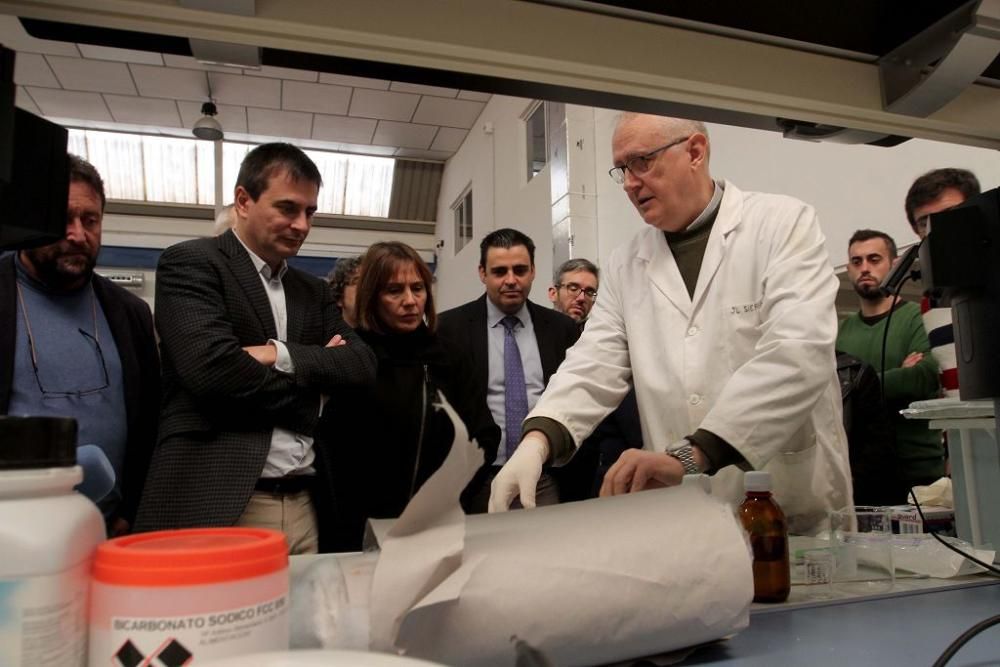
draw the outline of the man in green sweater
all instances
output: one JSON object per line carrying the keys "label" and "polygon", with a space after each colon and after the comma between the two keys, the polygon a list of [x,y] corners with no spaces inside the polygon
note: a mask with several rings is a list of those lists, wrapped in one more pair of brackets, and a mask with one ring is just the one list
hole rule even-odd
{"label": "man in green sweater", "polygon": [[848,275],[860,298],[860,311],[840,322],[836,348],[870,364],[880,372],[882,368],[882,343],[887,324],[890,328],[885,348],[885,372],[881,375],[885,398],[895,430],[897,459],[900,475],[907,486],[929,484],[944,475],[944,453],[940,432],[928,429],[925,421],[904,419],[898,412],[913,401],[938,397],[938,366],[930,353],[930,344],[923,324],[919,306],[913,303],[896,302],[893,308],[894,297],[883,295],[878,288],[898,255],[893,238],[882,232],[873,230],[857,230],[849,241]]}

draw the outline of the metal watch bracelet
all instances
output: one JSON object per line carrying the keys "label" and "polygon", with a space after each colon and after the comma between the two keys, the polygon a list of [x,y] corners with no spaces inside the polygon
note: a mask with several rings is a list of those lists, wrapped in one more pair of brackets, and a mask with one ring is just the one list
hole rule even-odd
{"label": "metal watch bracelet", "polygon": [[683,444],[676,448],[667,452],[671,456],[677,459],[682,465],[685,475],[700,474],[702,471],[695,458],[693,447],[689,441],[685,440]]}

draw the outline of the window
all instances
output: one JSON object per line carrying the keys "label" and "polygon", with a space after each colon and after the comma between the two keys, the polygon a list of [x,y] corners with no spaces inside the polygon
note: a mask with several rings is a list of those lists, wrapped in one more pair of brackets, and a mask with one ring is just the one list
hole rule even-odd
{"label": "window", "polygon": [[455,241],[454,245],[456,255],[472,239],[473,231],[473,218],[472,195],[471,184],[456,201],[452,207],[454,212],[455,226]]}
{"label": "window", "polygon": [[[395,163],[394,159],[346,154],[314,150],[304,150],[319,170],[324,183],[319,193],[317,212],[322,213],[374,217],[388,217]],[[223,191],[227,199],[231,199],[242,160],[254,146],[247,144],[223,143]]]}
{"label": "window", "polygon": [[[215,205],[215,155],[213,142],[192,139],[70,129],[68,150],[92,163],[104,178],[107,199],[185,204]],[[318,212],[323,213],[384,218],[388,216],[395,164],[392,158],[362,156],[307,149],[306,154],[316,163],[324,183],[319,193]],[[243,143],[223,142],[222,177],[224,204],[231,203],[240,164],[253,145]]]}
{"label": "window", "polygon": [[546,106],[544,102],[536,102],[528,111],[525,117],[525,121],[527,144],[527,176],[528,182],[545,167],[547,160],[547,139],[546,116]]}
{"label": "window", "polygon": [[107,199],[207,205],[214,205],[214,157],[212,143],[189,139],[86,130],[70,129],[68,150],[92,163],[104,179]]}

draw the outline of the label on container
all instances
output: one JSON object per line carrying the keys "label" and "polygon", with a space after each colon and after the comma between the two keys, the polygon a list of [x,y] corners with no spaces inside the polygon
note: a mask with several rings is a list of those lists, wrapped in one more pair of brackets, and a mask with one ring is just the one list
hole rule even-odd
{"label": "label on container", "polygon": [[207,613],[178,616],[112,616],[109,632],[93,633],[91,637],[91,665],[111,665],[127,667],[142,665],[155,665],[159,667],[171,667],[189,664],[193,660],[205,660],[261,651],[287,649],[289,633],[287,594],[274,599],[250,605]]}
{"label": "label on container", "polygon": [[54,575],[0,579],[0,665],[15,667],[81,667],[85,666],[87,633],[86,618],[90,563],[85,563]]}

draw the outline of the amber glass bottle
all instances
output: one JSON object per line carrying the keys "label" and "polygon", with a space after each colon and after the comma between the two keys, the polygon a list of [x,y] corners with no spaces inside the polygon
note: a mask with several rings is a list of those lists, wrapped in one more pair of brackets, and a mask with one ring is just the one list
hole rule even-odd
{"label": "amber glass bottle", "polygon": [[747,496],[737,511],[743,526],[749,535],[753,556],[754,602],[781,602],[787,599],[790,591],[790,575],[787,522],[783,512],[772,496],[770,473],[763,471],[751,471],[744,474],[744,486]]}

